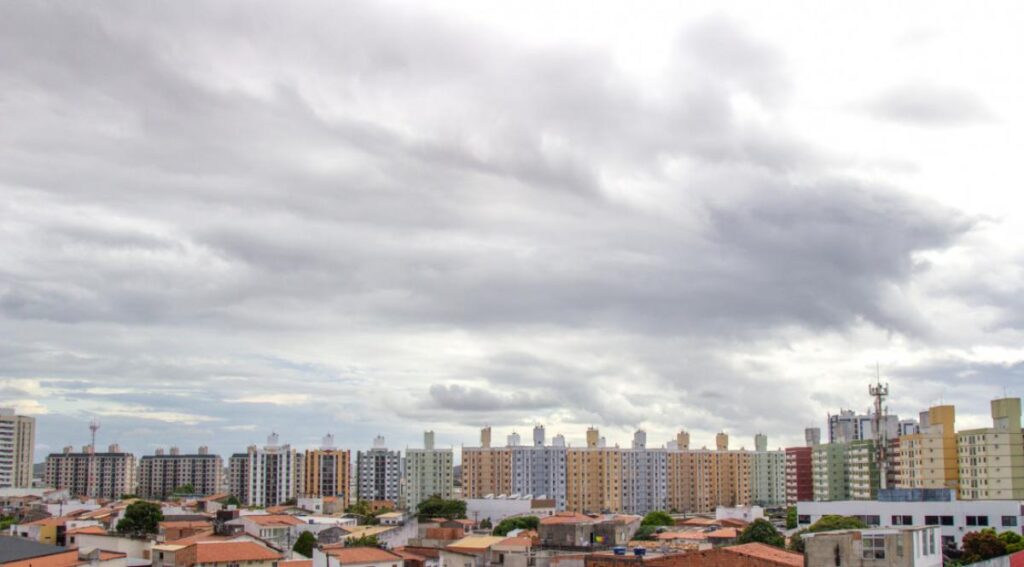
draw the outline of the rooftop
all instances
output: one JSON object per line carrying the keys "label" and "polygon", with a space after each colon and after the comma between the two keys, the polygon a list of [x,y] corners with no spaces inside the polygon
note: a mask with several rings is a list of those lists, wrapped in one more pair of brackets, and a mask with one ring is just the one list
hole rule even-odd
{"label": "rooftop", "polygon": [[0,535],[0,564],[18,561],[60,553],[68,551],[68,548],[40,543],[23,538]]}
{"label": "rooftop", "polygon": [[720,548],[727,551],[750,557],[772,561],[794,567],[803,567],[804,563],[804,558],[803,554],[788,551],[772,546],[760,543],[747,543],[739,545]]}
{"label": "rooftop", "polygon": [[341,565],[361,564],[383,562],[390,562],[403,559],[401,556],[379,548],[373,547],[329,547],[325,546],[323,550],[326,554],[337,559]]}
{"label": "rooftop", "polygon": [[282,555],[253,541],[205,541],[192,544],[196,547],[195,562],[200,563],[234,563],[242,561],[261,561],[281,559]]}

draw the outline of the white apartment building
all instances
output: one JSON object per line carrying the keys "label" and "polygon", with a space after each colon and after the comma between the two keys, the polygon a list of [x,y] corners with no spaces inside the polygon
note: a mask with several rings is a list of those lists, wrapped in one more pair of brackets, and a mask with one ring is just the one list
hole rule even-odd
{"label": "white apartment building", "polygon": [[531,445],[522,445],[518,434],[514,433],[509,436],[507,446],[509,450],[511,467],[510,473],[511,493],[517,495],[553,499],[559,511],[565,509],[566,501],[566,461],[567,449],[564,437],[558,434],[554,437],[551,445],[546,445],[545,427],[538,425],[533,429],[533,441]]}
{"label": "white apartment building", "polygon": [[991,408],[993,427],[957,432],[957,457],[959,473],[959,498],[964,499],[1024,499],[1024,435],[1021,428],[1021,398],[992,399]]}
{"label": "white apartment building", "polygon": [[32,470],[34,459],[35,431],[35,421],[33,417],[16,415],[14,408],[0,408],[0,488],[28,488],[32,486],[33,475]]}
{"label": "white apartment building", "polygon": [[278,435],[274,433],[268,437],[266,446],[259,448],[255,445],[248,448],[246,453],[233,454],[229,460],[229,492],[247,506],[274,506],[296,497],[301,471],[296,451],[288,444],[280,445]]}
{"label": "white apartment building", "polygon": [[403,499],[403,507],[414,512],[420,503],[434,495],[438,495],[445,499],[452,499],[454,490],[453,453],[452,448],[436,448],[434,431],[426,431],[424,435],[424,448],[407,449],[406,456],[405,477]]}
{"label": "white apartment building", "polygon": [[358,499],[367,501],[384,500],[399,504],[401,497],[401,489],[402,467],[401,452],[387,449],[384,437],[378,435],[374,440],[373,448],[367,451],[357,451],[356,475],[357,491]]}
{"label": "white apartment building", "polygon": [[949,490],[950,499],[941,501],[861,501],[797,502],[798,526],[804,529],[826,515],[856,516],[861,519],[870,527],[917,526],[939,526],[943,547],[953,542],[960,547],[964,534],[991,527],[1000,532],[1009,530],[1020,534],[1024,523],[1024,502],[1017,500],[964,501],[955,499],[955,494]]}
{"label": "white apartment building", "polygon": [[667,450],[663,448],[648,448],[646,431],[638,430],[634,434],[631,448],[623,451],[622,458],[622,480],[623,484],[622,511],[627,514],[645,515],[651,511],[667,509],[668,490],[667,473]]}

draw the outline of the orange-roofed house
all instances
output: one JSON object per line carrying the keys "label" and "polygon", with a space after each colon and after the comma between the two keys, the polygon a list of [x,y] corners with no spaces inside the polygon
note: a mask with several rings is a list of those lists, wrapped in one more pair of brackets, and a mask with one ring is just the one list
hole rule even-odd
{"label": "orange-roofed house", "polygon": [[332,545],[314,549],[313,567],[404,567],[404,559],[398,554],[382,549],[374,547],[344,547],[340,545]]}
{"label": "orange-roofed house", "polygon": [[170,541],[177,540],[210,530],[212,527],[212,522],[208,521],[163,521],[158,524],[158,540],[163,541]]}
{"label": "orange-roofed house", "polygon": [[249,567],[273,567],[282,558],[281,554],[261,544],[251,541],[210,541],[194,543],[177,552],[175,556],[176,564],[180,567],[224,567],[232,565],[245,565]]}
{"label": "orange-roofed house", "polygon": [[[644,561],[644,567],[804,567],[804,555],[760,543],[749,543],[740,545],[649,558]],[[587,559],[586,567],[613,567],[613,562],[604,562],[599,566]]]}
{"label": "orange-roofed house", "polygon": [[298,534],[296,527],[304,525],[303,521],[293,516],[280,514],[267,514],[263,515],[253,515],[241,516],[229,523],[234,524],[241,524],[246,534],[268,541],[278,546],[286,546],[289,541],[294,541]]}

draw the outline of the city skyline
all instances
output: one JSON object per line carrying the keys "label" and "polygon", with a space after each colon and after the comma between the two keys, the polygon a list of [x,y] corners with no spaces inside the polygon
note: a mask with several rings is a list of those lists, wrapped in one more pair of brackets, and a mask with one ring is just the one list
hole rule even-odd
{"label": "city skyline", "polygon": [[378,433],[394,448],[417,447],[422,430],[435,430],[439,447],[474,439],[481,425],[524,434],[538,421],[578,446],[589,424],[625,446],[636,428],[659,442],[685,427],[700,447],[725,430],[738,448],[765,432],[771,448],[802,445],[802,431],[842,408],[864,411],[877,364],[892,389],[889,412],[909,418],[942,400],[958,405],[957,427],[988,427],[988,400],[1021,393],[1024,375],[1024,320],[1020,315],[1024,267],[1024,209],[1020,205],[1024,80],[1018,4],[996,2],[986,14],[958,5],[766,5],[762,3],[516,3],[310,2],[284,10],[276,3],[142,4],[17,2],[0,6],[0,118],[0,404],[36,418],[36,458],[88,443],[90,421],[100,419],[99,446],[115,443],[141,456],[174,445],[227,455],[276,432],[295,447],[312,447],[329,431],[341,446],[364,449]]}

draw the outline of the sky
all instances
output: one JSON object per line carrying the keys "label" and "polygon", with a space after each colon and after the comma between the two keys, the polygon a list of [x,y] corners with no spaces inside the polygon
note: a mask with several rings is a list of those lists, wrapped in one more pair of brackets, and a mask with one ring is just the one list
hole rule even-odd
{"label": "sky", "polygon": [[11,2],[0,5],[0,404],[37,417],[37,459],[66,445],[87,445],[89,420],[100,419],[98,446],[115,443],[140,455],[168,446],[231,453],[262,442],[271,431],[298,448],[315,447],[329,431],[344,448],[365,449],[379,433],[394,448],[421,446],[422,430],[434,430],[440,446],[476,445],[480,426],[491,425],[498,441],[516,429],[525,439],[536,422],[580,445],[589,425],[623,446],[640,427],[657,446],[685,428],[698,448],[726,430],[734,447],[752,447],[754,433],[765,432],[772,448],[802,444],[803,431],[843,408],[866,410],[876,371],[891,388],[888,410],[906,418],[939,403],[956,403],[959,428],[987,426],[989,399],[1020,395],[1024,380],[1024,214],[1021,194],[1024,124],[1023,8],[1017,3],[679,2],[154,2]]}

